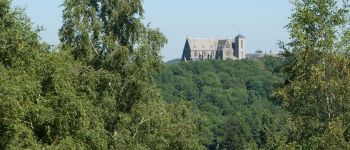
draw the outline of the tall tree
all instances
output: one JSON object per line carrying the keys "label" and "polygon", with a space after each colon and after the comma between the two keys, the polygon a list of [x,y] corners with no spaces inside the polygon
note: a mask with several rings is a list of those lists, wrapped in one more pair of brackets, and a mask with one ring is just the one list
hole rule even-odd
{"label": "tall tree", "polygon": [[[141,1],[129,1],[124,0],[106,1],[93,0],[89,1],[65,0],[64,24],[60,32],[60,36],[62,43],[58,50],[51,51],[46,44],[40,42],[39,29],[33,28],[29,18],[25,15],[21,9],[11,9],[10,0],[0,0],[0,92],[0,149],[159,149],[202,149],[195,135],[196,128],[193,123],[186,104],[167,104],[161,98],[159,92],[154,85],[152,76],[158,69],[160,62],[159,50],[166,42],[165,37],[156,29],[152,29],[141,24],[141,16],[137,17],[138,12],[131,9],[138,2],[138,8],[142,8]],[[115,25],[109,25],[110,20],[103,22],[102,8],[107,10],[124,11],[120,16],[129,11],[127,19],[118,19],[119,15],[112,13],[105,15],[121,22]],[[133,17],[140,27],[132,27],[129,22]],[[124,22],[126,26],[118,32],[111,30],[118,30],[118,26]],[[107,31],[107,23],[110,27]]]}
{"label": "tall tree", "polygon": [[[171,125],[177,123],[169,121],[175,116],[164,109],[167,105],[162,100],[153,80],[153,76],[157,71],[161,62],[160,49],[164,46],[167,41],[164,35],[157,29],[153,29],[142,24],[143,14],[142,0],[92,0],[88,1],[72,0],[65,0],[63,5],[65,8],[63,12],[63,25],[60,31],[60,37],[62,44],[62,50],[71,54],[72,58],[84,66],[78,71],[91,81],[82,79],[76,84],[81,86],[76,89],[89,97],[96,106],[101,108],[105,123],[105,127],[110,138],[109,145],[112,148],[131,149],[149,148],[154,149],[167,149],[175,139],[168,134],[178,134],[193,133],[188,130],[175,130]],[[189,138],[182,141],[183,146],[178,142],[179,147],[194,149],[200,147],[191,136],[185,136]],[[191,126],[191,122],[186,122],[189,128],[195,130]],[[190,144],[184,141],[192,141]]]}
{"label": "tall tree", "polygon": [[350,39],[348,27],[349,25],[349,2],[345,0],[341,3],[335,0],[295,0],[291,2],[294,6],[294,11],[287,26],[290,33],[291,42],[287,44],[281,43],[282,48],[284,49],[285,62],[282,71],[287,77],[283,88],[279,89],[276,94],[280,99],[283,105],[292,115],[290,127],[291,132],[286,142],[294,147],[298,147],[314,149],[324,149],[349,148],[348,138],[350,134],[348,130],[350,118],[349,114],[350,110],[349,98],[350,90],[349,62],[348,47],[347,43]]}
{"label": "tall tree", "polygon": [[94,149],[99,148],[104,149],[108,148],[106,140],[108,137],[104,131],[104,125],[100,111],[76,91],[74,81],[80,76],[73,71],[75,67],[71,59],[66,59],[66,56],[56,53],[51,53],[47,45],[40,42],[40,38],[38,34],[40,30],[33,28],[29,18],[24,14],[22,8],[10,9],[10,0],[0,0],[0,7],[1,12],[0,25],[1,29],[0,32],[1,37],[0,44],[0,75],[1,73],[0,86],[0,149],[40,149],[45,148],[50,149],[54,148],[61,149],[66,149],[76,147],[82,147]]}

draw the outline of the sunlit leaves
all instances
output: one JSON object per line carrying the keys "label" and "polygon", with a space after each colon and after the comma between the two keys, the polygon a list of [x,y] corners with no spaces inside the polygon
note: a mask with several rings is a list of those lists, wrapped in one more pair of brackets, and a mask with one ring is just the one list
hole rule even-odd
{"label": "sunlit leaves", "polygon": [[287,80],[281,89],[277,91],[276,95],[282,100],[282,106],[292,114],[291,125],[292,125],[288,143],[297,147],[301,147],[313,149],[330,149],[347,147],[348,143],[345,139],[345,130],[344,126],[348,120],[347,111],[349,111],[348,96],[349,91],[347,87],[350,85],[350,77],[348,74],[349,59],[347,55],[347,50],[348,45],[345,41],[349,40],[347,33],[349,22],[348,18],[349,8],[347,0],[340,3],[334,0],[307,0],[305,1],[297,0],[292,2],[295,8],[287,28],[290,32],[291,42],[282,46],[285,50],[285,63],[282,69],[287,76]]}

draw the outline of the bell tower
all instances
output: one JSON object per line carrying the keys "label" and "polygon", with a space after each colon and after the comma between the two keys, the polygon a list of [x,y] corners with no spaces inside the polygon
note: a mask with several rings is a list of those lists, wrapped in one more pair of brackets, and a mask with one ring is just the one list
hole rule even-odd
{"label": "bell tower", "polygon": [[236,36],[235,39],[235,45],[236,57],[238,57],[238,59],[244,59],[246,54],[246,49],[245,44],[246,40],[244,36],[240,34]]}

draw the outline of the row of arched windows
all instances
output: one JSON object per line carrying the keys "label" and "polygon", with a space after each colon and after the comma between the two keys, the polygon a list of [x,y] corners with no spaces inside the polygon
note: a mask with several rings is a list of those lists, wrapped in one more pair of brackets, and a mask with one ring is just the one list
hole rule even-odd
{"label": "row of arched windows", "polygon": [[216,52],[214,51],[194,51],[194,52],[193,56],[196,57],[211,58],[215,58]]}

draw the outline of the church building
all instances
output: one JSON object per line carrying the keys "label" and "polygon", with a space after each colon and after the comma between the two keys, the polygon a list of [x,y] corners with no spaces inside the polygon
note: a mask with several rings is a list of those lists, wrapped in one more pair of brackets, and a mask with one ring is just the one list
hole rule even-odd
{"label": "church building", "polygon": [[183,51],[182,57],[182,61],[199,61],[209,59],[218,59],[222,60],[231,59],[235,60],[238,59],[244,59],[246,54],[245,41],[245,37],[240,34],[233,39],[226,39],[204,38],[187,38],[186,41]]}

